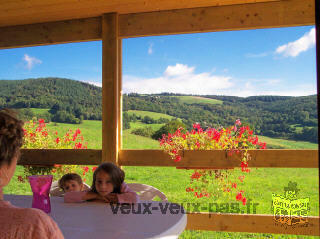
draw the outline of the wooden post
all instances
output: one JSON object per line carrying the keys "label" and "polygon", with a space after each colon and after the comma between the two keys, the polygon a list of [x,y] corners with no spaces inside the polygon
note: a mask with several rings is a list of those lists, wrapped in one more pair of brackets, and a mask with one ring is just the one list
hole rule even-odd
{"label": "wooden post", "polygon": [[102,162],[108,162],[118,163],[118,131],[119,125],[118,116],[119,106],[118,108],[119,98],[118,84],[119,79],[118,75],[119,71],[119,61],[118,56],[119,52],[118,45],[118,13],[109,13],[103,15],[102,20]]}
{"label": "wooden post", "polygon": [[[318,142],[320,142],[320,127],[319,129],[320,123],[319,113],[320,97],[320,0],[315,0],[315,13],[316,33],[316,58],[317,78],[317,95],[318,115]],[[318,144],[319,164],[320,166],[320,145]],[[319,179],[318,183],[319,182],[320,184],[320,173],[318,173]],[[320,193],[320,186],[319,188],[319,195]],[[319,214],[320,212],[320,207],[319,209]]]}
{"label": "wooden post", "polygon": [[118,43],[118,95],[119,93],[118,102],[118,149],[121,150],[122,146],[122,126],[123,128],[122,121],[122,99],[123,101],[122,94],[122,39],[119,38]]}

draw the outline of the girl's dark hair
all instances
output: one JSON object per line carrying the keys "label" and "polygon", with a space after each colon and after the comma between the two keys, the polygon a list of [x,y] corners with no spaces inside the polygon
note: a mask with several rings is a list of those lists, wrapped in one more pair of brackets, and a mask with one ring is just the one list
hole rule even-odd
{"label": "girl's dark hair", "polygon": [[63,191],[64,189],[65,183],[68,181],[73,180],[79,183],[79,185],[83,184],[82,178],[77,174],[75,173],[68,173],[64,175],[63,175],[59,181],[58,182],[59,186]]}
{"label": "girl's dark hair", "polygon": [[11,110],[7,109],[2,109],[0,112],[0,167],[5,164],[10,166],[14,157],[19,155],[20,150],[21,145],[22,147],[24,134],[23,127],[24,122],[16,118],[16,113]]}
{"label": "girl's dark hair", "polygon": [[95,185],[97,174],[101,171],[105,172],[106,174],[110,175],[112,184],[114,188],[113,193],[120,193],[122,183],[124,182],[125,175],[124,171],[114,164],[110,162],[106,162],[108,163],[102,163],[95,171],[93,175],[93,180],[91,190],[92,192],[97,193],[97,191]]}

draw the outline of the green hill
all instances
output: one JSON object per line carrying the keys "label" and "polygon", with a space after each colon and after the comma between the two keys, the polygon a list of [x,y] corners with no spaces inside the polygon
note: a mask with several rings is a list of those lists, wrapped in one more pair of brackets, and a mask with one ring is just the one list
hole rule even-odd
{"label": "green hill", "polygon": [[197,96],[176,96],[182,103],[191,104],[223,104],[223,101],[215,99],[213,99]]}
{"label": "green hill", "polygon": [[128,113],[130,115],[134,114],[143,118],[143,117],[148,116],[154,119],[158,119],[163,118],[171,120],[172,119],[176,117],[174,117],[166,114],[153,112],[148,111],[134,110],[129,110]]}
{"label": "green hill", "polygon": [[[236,120],[240,118],[243,123],[251,126],[257,134],[274,138],[292,139],[317,143],[318,135],[317,102],[316,95],[298,97],[280,96],[262,96],[242,97],[209,95],[201,96],[164,93],[153,95],[123,94],[123,110],[130,113],[124,115],[127,122],[135,122],[138,117],[132,117],[133,112],[139,113],[140,120],[146,123],[164,123],[171,118],[178,118],[190,129],[195,122],[199,122],[204,127],[217,127],[233,125]],[[24,109],[20,113],[27,119],[35,115],[40,115],[48,121],[79,124],[84,120],[102,120],[102,99],[101,88],[86,83],[73,80],[58,78],[40,78],[38,79],[14,80],[0,80],[0,108],[6,107]],[[141,119],[142,115],[149,116],[144,121]],[[30,108],[50,110],[29,110]]]}
{"label": "green hill", "polygon": [[82,82],[68,79],[58,78],[39,78],[37,79],[15,80],[0,80],[0,108],[6,107],[11,108],[32,108],[49,109],[53,120],[58,122],[79,123],[80,119],[101,120],[101,116],[102,108],[101,104],[102,100],[101,88]]}

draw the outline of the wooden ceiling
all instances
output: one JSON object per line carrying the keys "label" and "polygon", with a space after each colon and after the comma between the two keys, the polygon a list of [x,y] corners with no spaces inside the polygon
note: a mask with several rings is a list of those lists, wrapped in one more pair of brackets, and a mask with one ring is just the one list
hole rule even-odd
{"label": "wooden ceiling", "polygon": [[261,2],[269,2],[286,1],[284,0],[5,0],[0,2],[0,27],[6,26],[21,25],[36,23],[48,22],[93,17],[100,16],[104,13],[113,12],[117,12],[120,14],[148,12],[189,8],[206,7],[240,4],[247,4]]}

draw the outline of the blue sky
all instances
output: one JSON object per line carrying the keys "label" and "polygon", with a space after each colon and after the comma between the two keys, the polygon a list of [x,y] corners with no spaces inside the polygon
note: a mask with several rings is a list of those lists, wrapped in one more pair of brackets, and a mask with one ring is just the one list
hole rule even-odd
{"label": "blue sky", "polygon": [[[315,35],[314,26],[302,27],[253,30],[207,33],[123,39],[123,92],[153,93],[168,92],[194,94],[209,94],[246,96],[253,95],[308,95],[316,93],[316,68]],[[12,80],[42,77],[61,77],[88,82],[101,86],[101,42],[85,42],[79,43],[0,50],[0,79]]]}

